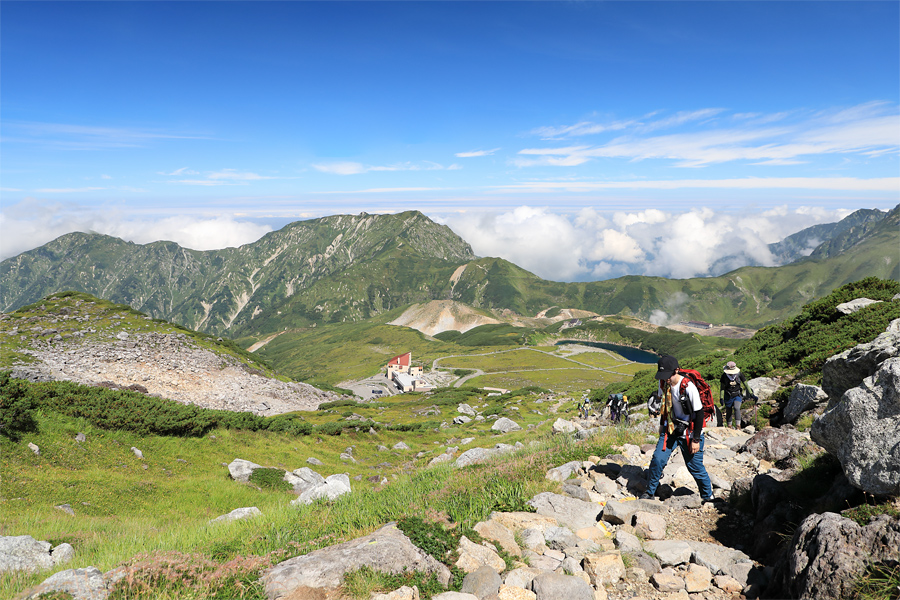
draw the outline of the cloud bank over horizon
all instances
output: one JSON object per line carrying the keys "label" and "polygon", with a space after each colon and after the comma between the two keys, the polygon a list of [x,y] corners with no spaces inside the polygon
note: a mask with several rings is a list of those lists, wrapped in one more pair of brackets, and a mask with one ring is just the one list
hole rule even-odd
{"label": "cloud bank over horizon", "polygon": [[[773,267],[777,264],[767,245],[815,224],[838,222],[854,210],[788,206],[737,214],[705,208],[682,211],[665,211],[655,208],[637,211],[605,211],[590,206],[569,214],[556,213],[549,208],[524,205],[504,210],[472,210],[428,215],[434,220],[446,225],[470,244],[477,256],[498,256],[551,281],[595,281],[627,275],[642,275],[678,278],[718,275],[749,264]],[[30,199],[0,211],[0,259],[6,259],[48,243],[59,236],[75,231],[99,233],[142,244],[163,240],[196,250],[212,250],[253,243],[274,228],[258,219],[230,215],[140,216],[112,210],[87,209],[79,205]]]}

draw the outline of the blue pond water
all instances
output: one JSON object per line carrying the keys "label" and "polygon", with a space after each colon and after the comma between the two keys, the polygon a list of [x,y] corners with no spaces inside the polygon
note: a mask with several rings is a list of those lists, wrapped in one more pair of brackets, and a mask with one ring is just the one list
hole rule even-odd
{"label": "blue pond water", "polygon": [[626,346],[602,342],[591,342],[576,340],[562,340],[555,343],[556,345],[573,344],[577,344],[604,349],[619,354],[628,360],[643,364],[656,364],[660,357],[654,353]]}

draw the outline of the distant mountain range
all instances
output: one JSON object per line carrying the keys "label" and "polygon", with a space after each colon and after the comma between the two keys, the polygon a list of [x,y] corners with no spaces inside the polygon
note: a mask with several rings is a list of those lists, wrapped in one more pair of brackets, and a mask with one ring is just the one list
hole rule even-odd
{"label": "distant mountain range", "polygon": [[415,210],[393,215],[341,215],[293,223],[243,247],[197,252],[167,241],[142,245],[99,234],[72,233],[0,263],[0,309],[8,312],[59,290],[80,290],[195,329],[236,338],[252,338],[287,329],[366,319],[412,303],[449,299],[483,310],[533,315],[552,306],[593,311],[600,314],[625,314],[660,323],[689,319],[755,328],[794,315],[803,304],[849,282],[869,276],[900,279],[900,205],[888,212],[861,209],[836,224],[813,226],[770,246],[776,257],[790,262],[780,267],[744,267],[717,277],[671,280],[658,277],[629,276],[598,282],[563,283],[544,280],[501,258],[476,258],[468,242]]}

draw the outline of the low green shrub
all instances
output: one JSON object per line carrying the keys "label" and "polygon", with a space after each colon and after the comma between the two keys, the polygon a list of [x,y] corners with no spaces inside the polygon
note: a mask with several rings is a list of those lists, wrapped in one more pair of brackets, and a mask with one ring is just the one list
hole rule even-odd
{"label": "low green shrub", "polygon": [[37,430],[37,425],[34,416],[35,403],[29,395],[27,385],[21,380],[11,378],[9,371],[0,372],[0,434],[14,440],[18,440],[19,434]]}
{"label": "low green shrub", "polygon": [[248,481],[254,485],[263,489],[267,489],[277,491],[287,491],[292,489],[291,484],[284,480],[285,470],[274,468],[257,468],[252,471]]}

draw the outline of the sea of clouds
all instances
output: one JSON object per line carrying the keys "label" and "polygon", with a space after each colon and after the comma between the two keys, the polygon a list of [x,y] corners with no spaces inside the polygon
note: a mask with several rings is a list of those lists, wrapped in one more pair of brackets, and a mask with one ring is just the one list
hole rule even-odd
{"label": "sea of clouds", "polygon": [[[777,266],[777,261],[767,245],[815,224],[836,222],[851,213],[851,209],[797,208],[782,207],[753,213],[718,212],[707,207],[674,213],[656,209],[609,212],[587,207],[574,214],[561,214],[546,207],[522,206],[506,210],[465,212],[430,215],[469,242],[477,256],[503,258],[546,279],[558,281],[591,281],[632,274],[679,278],[718,275],[745,265]],[[214,216],[144,216],[61,203],[27,200],[0,211],[0,260],[12,257],[73,231],[96,232],[143,244],[164,239],[195,250],[210,250],[252,243],[273,229],[270,224],[226,214]]]}

